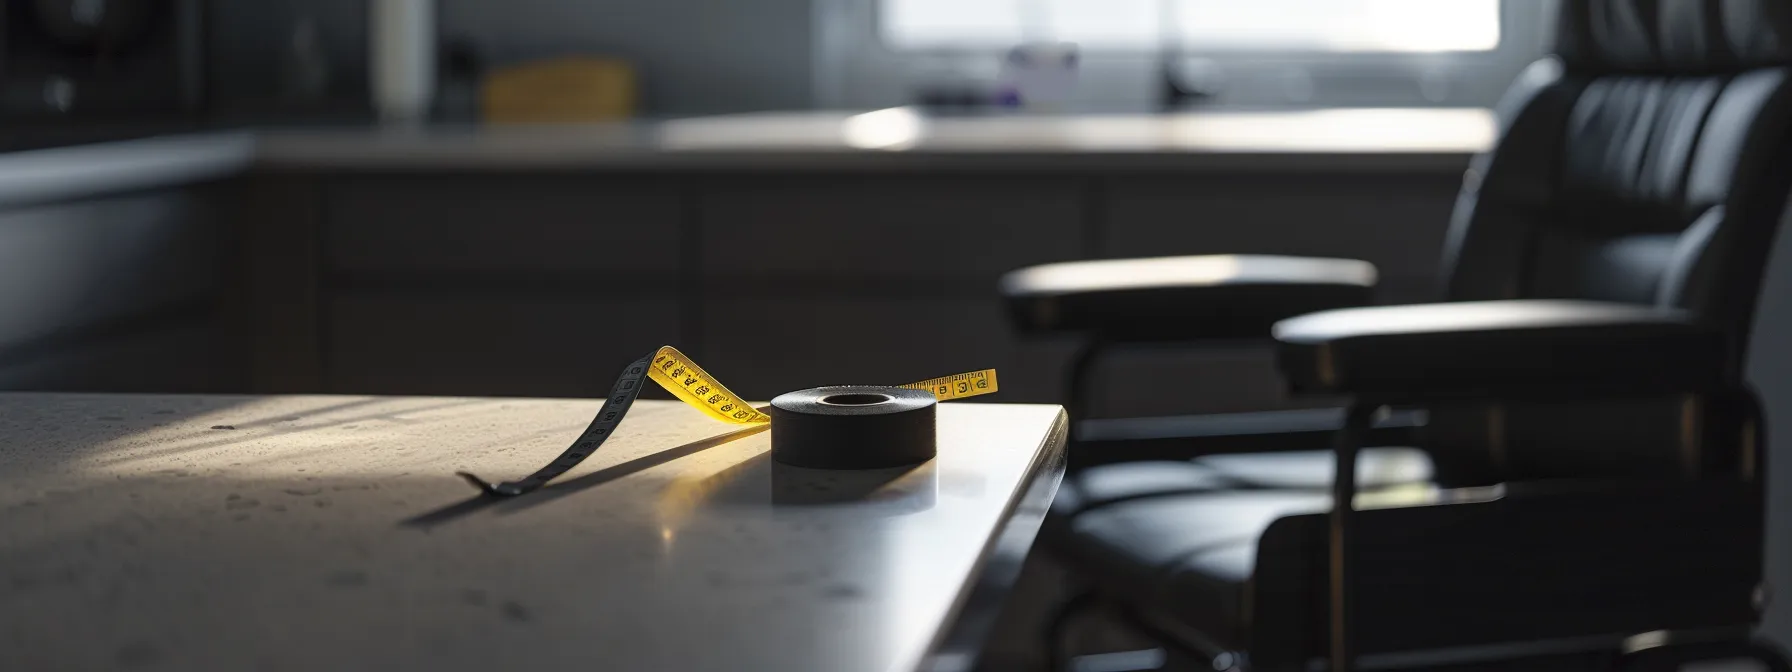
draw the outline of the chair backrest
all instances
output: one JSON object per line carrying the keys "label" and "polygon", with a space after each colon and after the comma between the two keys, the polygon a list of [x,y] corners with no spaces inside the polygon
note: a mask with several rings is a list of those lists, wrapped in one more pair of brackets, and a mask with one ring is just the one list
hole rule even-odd
{"label": "chair backrest", "polygon": [[[1732,334],[1738,376],[1765,263],[1792,179],[1792,3],[1785,0],[1562,0],[1555,55],[1529,67],[1500,104],[1501,137],[1494,150],[1477,158],[1466,175],[1445,249],[1445,300],[1577,297],[1685,308]],[[1500,478],[1711,468],[1726,458],[1694,454],[1687,445],[1702,418],[1690,400],[1671,400],[1656,404],[1623,403],[1438,409],[1431,435],[1447,443],[1477,443]]]}

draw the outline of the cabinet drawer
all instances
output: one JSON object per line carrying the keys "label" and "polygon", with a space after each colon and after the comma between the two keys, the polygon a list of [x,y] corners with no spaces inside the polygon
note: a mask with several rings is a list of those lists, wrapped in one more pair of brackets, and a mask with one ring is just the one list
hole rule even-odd
{"label": "cabinet drawer", "polygon": [[677,340],[680,314],[675,298],[621,295],[600,300],[542,299],[502,296],[485,298],[382,295],[342,296],[328,302],[325,335],[326,382],[330,392],[354,394],[508,395],[555,397],[593,397],[606,395],[615,378],[629,362],[656,347]]}
{"label": "cabinet drawer", "polygon": [[216,226],[200,196],[186,192],[161,193],[36,207],[0,212],[0,351],[61,333],[100,326],[119,319],[148,315],[166,307],[215,295],[221,266]]}
{"label": "cabinet drawer", "polygon": [[677,240],[681,210],[675,188],[659,180],[601,176],[535,175],[351,177],[329,185],[324,237],[325,256],[333,269],[351,271],[575,272],[676,271],[678,255],[651,253]]}
{"label": "cabinet drawer", "polygon": [[804,176],[783,178],[752,178],[705,184],[700,201],[701,247],[706,269],[720,273],[927,275],[995,275],[1028,264],[1077,258],[1081,253],[1083,205],[1082,182],[1074,179],[967,177],[947,178],[888,176],[841,177]]}

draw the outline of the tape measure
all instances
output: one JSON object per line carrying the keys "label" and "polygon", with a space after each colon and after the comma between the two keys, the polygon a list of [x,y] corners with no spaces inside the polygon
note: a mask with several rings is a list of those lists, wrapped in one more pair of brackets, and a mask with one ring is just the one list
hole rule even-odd
{"label": "tape measure", "polygon": [[[744,425],[770,422],[771,416],[747,403],[692,360],[672,346],[664,346],[630,364],[618,378],[590,425],[572,444],[548,465],[519,480],[493,484],[465,471],[457,474],[487,494],[498,496],[516,496],[538,489],[577,465],[591,454],[613,433],[639,394],[645,379],[650,379],[684,402],[723,422]],[[930,392],[940,402],[997,392],[996,370],[990,369],[910,383],[899,387]]]}
{"label": "tape measure", "polygon": [[903,388],[931,392],[939,402],[997,392],[996,370],[992,369],[979,371],[938,378],[897,386]]}

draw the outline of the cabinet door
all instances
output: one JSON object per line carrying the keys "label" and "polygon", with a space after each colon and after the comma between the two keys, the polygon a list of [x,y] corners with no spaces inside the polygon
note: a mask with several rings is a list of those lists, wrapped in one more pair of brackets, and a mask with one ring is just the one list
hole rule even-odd
{"label": "cabinet door", "polygon": [[[747,298],[709,297],[701,305],[704,364],[745,395],[761,399],[796,389],[829,384],[897,384],[984,368],[998,368],[1002,391],[993,401],[1055,402],[1070,346],[1064,342],[1023,343],[1007,327],[995,282],[1000,273],[1031,264],[1081,257],[1085,209],[1084,182],[1073,178],[991,176],[986,174],[957,177],[888,175],[776,177],[714,182],[705,186],[700,207],[704,283],[741,287],[752,294]],[[730,236],[750,233],[747,243]]]}
{"label": "cabinet door", "polygon": [[364,177],[339,180],[330,187],[324,238],[326,259],[332,270],[352,272],[507,272],[537,274],[576,272],[670,272],[677,269],[676,254],[655,253],[677,243],[681,208],[675,188],[665,180],[595,174],[533,174]]}
{"label": "cabinet door", "polygon": [[218,255],[218,228],[200,194],[177,191],[41,206],[0,212],[0,351],[88,330],[105,329],[122,320],[146,318],[171,307],[216,297],[222,264]]}
{"label": "cabinet door", "polygon": [[680,339],[681,206],[675,186],[654,178],[588,174],[378,176],[346,179],[331,186],[324,233],[326,309],[323,349],[328,390],[345,393],[578,396],[602,396],[623,366],[649,349]]}
{"label": "cabinet door", "polygon": [[989,278],[1025,265],[1081,257],[1084,211],[1083,182],[1068,178],[1016,178],[993,176],[927,177],[874,175],[856,176],[795,176],[712,181],[703,187],[700,208],[702,259],[706,272],[728,275],[782,276],[815,274],[825,277],[878,276],[947,276]]}
{"label": "cabinet door", "polygon": [[532,297],[520,295],[442,295],[384,293],[339,296],[327,301],[325,354],[327,388],[335,393],[589,397],[604,396],[622,369],[637,357],[673,339],[680,326],[677,299],[669,294],[619,292],[589,297]]}

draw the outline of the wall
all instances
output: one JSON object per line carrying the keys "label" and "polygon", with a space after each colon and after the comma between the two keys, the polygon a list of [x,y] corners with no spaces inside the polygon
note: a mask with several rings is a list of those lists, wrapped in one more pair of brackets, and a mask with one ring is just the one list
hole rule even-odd
{"label": "wall", "polygon": [[[924,71],[963,69],[963,59],[912,60],[865,47],[874,38],[871,0],[659,0],[651,3],[613,0],[439,0],[439,33],[444,40],[465,38],[493,63],[572,53],[611,54],[635,62],[643,78],[643,113],[652,116],[674,116],[817,107],[876,107],[909,102],[909,79]],[[293,24],[306,16],[314,20],[333,67],[331,95],[343,101],[336,108],[356,111],[366,98],[365,0],[260,0],[211,3],[213,63],[211,73],[226,111],[256,108],[264,116],[273,110]],[[1455,90],[1444,105],[1489,105],[1523,64],[1541,53],[1553,11],[1520,4],[1500,57],[1452,71]],[[1134,111],[1155,105],[1158,85],[1147,62],[1133,55],[1092,55],[1085,67],[1097,76],[1083,84],[1087,108]],[[1334,78],[1339,90],[1319,92],[1312,104],[1361,105],[1429,105],[1414,85],[1416,72],[1438,67],[1433,58]],[[1281,65],[1237,62],[1233,76],[1280,92],[1284,73]],[[984,76],[993,73],[995,58],[972,59]]]}
{"label": "wall", "polygon": [[[365,113],[368,98],[366,0],[256,0],[252,2],[207,2],[207,73],[211,114],[228,119],[247,118],[260,121],[277,114],[313,119],[320,116]],[[315,24],[316,40],[327,63],[328,77],[324,102],[306,105],[283,97],[295,26],[305,20]]]}
{"label": "wall", "polygon": [[658,0],[650,3],[624,0],[445,0],[440,7],[440,31],[444,38],[467,36],[495,61],[579,52],[610,54],[635,61],[642,77],[646,109],[653,115],[685,115],[810,107],[811,98],[811,0]]}
{"label": "wall", "polygon": [[[1199,45],[1186,45],[1197,52],[1179,65],[1187,77],[1219,82],[1216,97],[1199,102],[1200,106],[1257,109],[1268,107],[1481,107],[1493,105],[1512,80],[1529,63],[1547,52],[1556,12],[1554,0],[1527,0],[1503,4],[1502,44],[1495,52],[1459,54],[1399,54],[1324,56],[1215,51],[1199,52]],[[900,51],[882,45],[878,30],[877,0],[816,0],[815,70],[817,106],[832,109],[877,108],[912,103],[914,88],[927,85],[989,85],[999,79],[1002,66],[1000,49],[936,49]],[[1162,104],[1161,55],[1155,50],[1085,49],[1078,67],[1081,77],[1066,107],[1085,112],[1133,112],[1158,110]]]}
{"label": "wall", "polygon": [[[811,107],[811,0],[658,0],[652,3],[617,0],[439,0],[437,29],[442,40],[468,39],[489,64],[576,53],[618,56],[636,63],[641,78],[644,115],[675,116]],[[214,88],[214,113],[227,118],[265,119],[271,115],[327,117],[365,113],[367,81],[366,0],[257,0],[253,2],[213,2],[209,8],[211,61],[209,72]],[[294,25],[305,18],[313,21],[331,69],[330,103],[307,110],[279,97]]]}

